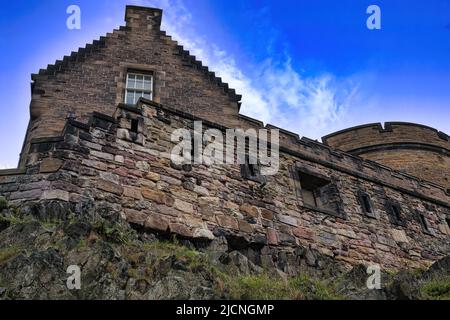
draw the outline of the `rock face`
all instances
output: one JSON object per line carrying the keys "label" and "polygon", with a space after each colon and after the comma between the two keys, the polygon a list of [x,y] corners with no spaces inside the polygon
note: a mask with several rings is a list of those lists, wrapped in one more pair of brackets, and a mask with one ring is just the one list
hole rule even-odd
{"label": "rock face", "polygon": [[[382,290],[369,290],[365,284],[368,276],[365,267],[357,266],[350,270],[344,264],[334,261],[312,249],[299,247],[295,252],[280,253],[265,246],[257,249],[249,247],[233,250],[229,243],[237,240],[226,235],[210,240],[195,242],[184,240],[165,240],[158,234],[144,232],[142,228],[132,228],[127,223],[116,222],[92,215],[82,217],[76,216],[67,209],[59,209],[55,211],[65,219],[42,219],[39,211],[24,209],[20,215],[5,210],[0,217],[0,299],[201,299],[262,298],[251,294],[261,286],[253,288],[247,283],[267,282],[269,293],[264,292],[263,298],[301,299],[306,298],[379,299],[413,299],[450,297],[450,256],[436,263],[426,271],[416,272],[402,271],[396,274],[382,273]],[[81,271],[81,289],[69,290],[66,282],[70,275],[66,271],[70,265],[79,266]],[[317,295],[318,283],[327,283],[327,295]],[[40,203],[40,208],[48,209],[49,214],[56,208],[53,202]],[[288,285],[296,293],[286,295]],[[308,280],[308,287],[304,283],[305,275],[315,280]],[[426,287],[431,282],[433,286]]]}

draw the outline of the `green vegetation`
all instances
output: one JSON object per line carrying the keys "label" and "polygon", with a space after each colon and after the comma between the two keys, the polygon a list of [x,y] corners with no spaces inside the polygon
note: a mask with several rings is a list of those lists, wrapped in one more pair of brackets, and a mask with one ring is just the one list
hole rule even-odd
{"label": "green vegetation", "polygon": [[343,299],[335,293],[335,289],[333,284],[327,284],[326,282],[320,281],[306,275],[299,275],[286,280],[279,277],[270,276],[266,273],[249,276],[227,276],[223,284],[225,288],[228,287],[230,293],[231,299],[258,300],[267,300],[271,299],[284,300],[330,300]]}
{"label": "green vegetation", "polygon": [[8,204],[7,200],[3,197],[0,197],[0,211],[1,211],[8,208]]}
{"label": "green vegetation", "polygon": [[126,244],[130,242],[133,239],[134,231],[130,229],[126,228],[118,223],[103,219],[100,219],[93,224],[93,230],[97,232],[99,235],[104,236],[107,240],[115,243]]}
{"label": "green vegetation", "polygon": [[0,249],[0,265],[4,264],[6,262],[12,258],[16,257],[21,251],[21,248],[16,246],[10,246],[12,247],[8,247]]}
{"label": "green vegetation", "polygon": [[24,224],[28,223],[32,221],[31,219],[24,219],[14,216],[0,216],[0,222],[7,222],[12,225],[20,224]]}
{"label": "green vegetation", "polygon": [[441,279],[434,279],[427,282],[421,287],[421,293],[423,298],[429,300],[450,300],[450,275]]}

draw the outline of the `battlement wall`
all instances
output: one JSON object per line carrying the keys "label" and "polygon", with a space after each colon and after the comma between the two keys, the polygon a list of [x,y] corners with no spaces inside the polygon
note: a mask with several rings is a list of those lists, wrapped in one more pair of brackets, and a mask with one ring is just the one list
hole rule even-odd
{"label": "battlement wall", "polygon": [[445,188],[450,188],[450,139],[448,135],[433,128],[413,123],[393,122],[388,122],[383,126],[379,123],[365,125],[347,129],[322,137],[323,143],[333,148],[337,149],[383,164],[392,168],[398,170],[408,173],[421,179],[439,184]]}
{"label": "battlement wall", "polygon": [[[193,165],[189,168],[171,164],[170,153],[175,144],[171,140],[172,131],[179,128],[192,128],[195,116],[142,99],[137,107],[119,106],[113,117],[93,112],[88,124],[69,119],[60,136],[32,140],[25,167],[17,171],[0,171],[0,193],[13,205],[20,206],[31,202],[58,201],[68,203],[79,215],[91,211],[109,215],[115,214],[131,223],[155,232],[176,234],[178,237],[208,241],[223,235],[238,249],[252,248],[261,251],[254,258],[259,265],[275,265],[280,252],[292,257],[298,245],[306,246],[350,265],[376,263],[391,268],[427,266],[449,252],[449,237],[450,197],[442,187],[422,181],[369,161],[341,152],[337,152],[325,145],[281,131],[280,136],[280,167],[277,175],[267,176],[264,183],[245,178],[239,165]],[[328,180],[331,186],[319,200],[331,193],[337,205],[334,211],[312,206],[302,193],[299,177],[299,171]],[[370,199],[372,210],[370,214],[365,213],[361,204],[361,193]],[[400,220],[393,220],[390,206],[393,202],[399,207]],[[242,126],[257,127],[260,123],[245,117],[241,117]],[[203,124],[205,130],[209,128],[227,129],[206,119]]]}

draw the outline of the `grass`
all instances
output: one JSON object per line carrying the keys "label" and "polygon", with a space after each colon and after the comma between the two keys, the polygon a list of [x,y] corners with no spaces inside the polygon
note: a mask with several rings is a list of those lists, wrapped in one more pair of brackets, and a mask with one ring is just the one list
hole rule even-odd
{"label": "grass", "polygon": [[96,221],[93,225],[93,229],[100,235],[104,236],[109,241],[122,244],[126,244],[130,243],[133,236],[134,231],[126,228],[121,225],[120,224],[103,219]]}
{"label": "grass", "polygon": [[450,300],[450,275],[441,279],[434,279],[427,282],[421,287],[421,293],[424,299],[431,300]]}
{"label": "grass", "polygon": [[3,197],[0,197],[0,211],[4,211],[3,210],[8,208],[8,204],[7,200]]}
{"label": "grass", "polygon": [[24,219],[14,216],[0,216],[0,221],[7,222],[8,222],[13,225],[19,224],[23,224],[27,223],[31,221],[31,219]]}
{"label": "grass", "polygon": [[11,246],[9,247],[8,247],[0,249],[0,265],[2,265],[12,258],[16,257],[21,251],[22,250],[20,247],[16,246]]}
{"label": "grass", "polygon": [[342,299],[335,291],[334,286],[305,275],[301,275],[284,280],[280,277],[271,276],[266,273],[249,276],[228,276],[223,285],[229,289],[231,299],[248,300],[269,300],[273,299],[280,300],[331,300]]}

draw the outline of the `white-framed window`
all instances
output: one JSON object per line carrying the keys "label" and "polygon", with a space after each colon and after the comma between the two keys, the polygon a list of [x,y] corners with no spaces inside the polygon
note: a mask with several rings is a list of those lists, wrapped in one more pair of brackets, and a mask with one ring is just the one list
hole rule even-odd
{"label": "white-framed window", "polygon": [[128,72],[126,80],[125,99],[126,104],[134,105],[139,99],[141,97],[151,100],[153,96],[153,76],[150,74],[138,73],[132,72]]}

